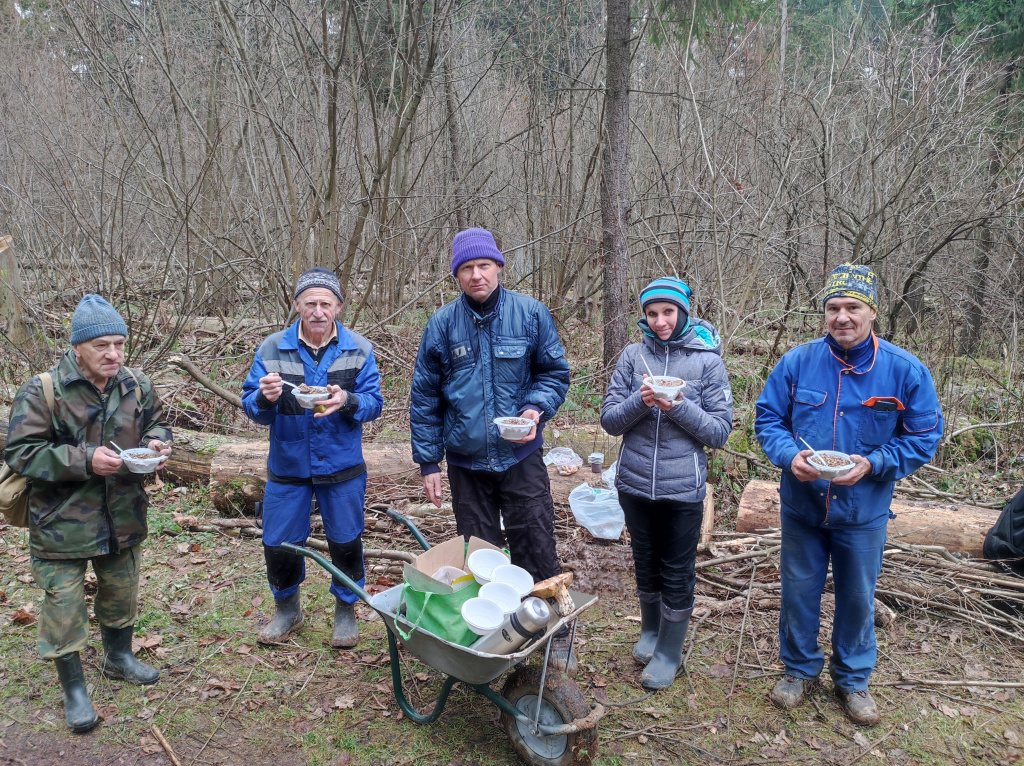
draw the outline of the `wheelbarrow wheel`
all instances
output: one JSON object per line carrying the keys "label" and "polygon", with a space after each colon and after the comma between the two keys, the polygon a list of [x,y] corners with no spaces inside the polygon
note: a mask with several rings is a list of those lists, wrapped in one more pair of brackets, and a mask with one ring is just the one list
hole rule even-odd
{"label": "wheelbarrow wheel", "polygon": [[[531,726],[520,722],[510,714],[501,712],[501,725],[515,749],[530,766],[566,766],[577,763],[591,763],[596,753],[598,736],[596,727],[569,735],[549,736],[534,733]],[[540,724],[559,725],[586,717],[592,712],[578,685],[563,674],[549,670],[541,703]],[[532,719],[536,716],[542,668],[538,666],[529,666],[514,672],[507,680],[502,690],[503,697]]]}

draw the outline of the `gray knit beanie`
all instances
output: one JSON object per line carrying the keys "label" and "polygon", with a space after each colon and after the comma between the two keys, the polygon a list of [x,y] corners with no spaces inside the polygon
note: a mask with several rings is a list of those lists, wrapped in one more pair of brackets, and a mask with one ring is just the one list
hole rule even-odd
{"label": "gray knit beanie", "polygon": [[294,297],[297,301],[300,294],[307,289],[315,287],[327,289],[336,295],[339,301],[344,302],[339,281],[333,271],[322,267],[314,267],[302,273],[298,280]]}
{"label": "gray knit beanie", "polygon": [[128,330],[125,321],[116,309],[102,297],[96,294],[86,294],[81,300],[74,312],[71,325],[72,330],[70,340],[71,345],[76,345],[102,336],[111,335],[127,336]]}

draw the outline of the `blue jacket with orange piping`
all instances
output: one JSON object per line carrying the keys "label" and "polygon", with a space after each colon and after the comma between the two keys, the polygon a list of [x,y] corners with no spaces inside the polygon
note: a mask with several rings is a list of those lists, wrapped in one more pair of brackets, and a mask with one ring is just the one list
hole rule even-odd
{"label": "blue jacket with orange piping", "polygon": [[[828,527],[848,526],[879,527],[887,525],[895,483],[932,459],[943,432],[942,413],[930,372],[915,356],[873,334],[864,342],[846,352],[829,335],[798,347],[784,355],[769,376],[756,405],[755,433],[770,462],[783,469],[780,490],[782,511]],[[794,457],[804,448],[797,438],[801,437],[816,449],[831,449],[868,458],[873,470],[852,486],[840,486],[822,479],[801,483],[789,470]]]}

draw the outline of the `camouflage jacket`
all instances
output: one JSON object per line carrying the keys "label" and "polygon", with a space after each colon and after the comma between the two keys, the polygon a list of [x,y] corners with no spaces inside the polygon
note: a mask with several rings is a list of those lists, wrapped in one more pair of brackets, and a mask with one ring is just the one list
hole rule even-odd
{"label": "camouflage jacket", "polygon": [[83,374],[70,350],[50,372],[54,382],[55,407],[50,413],[37,375],[20,388],[11,407],[9,432],[4,457],[9,467],[30,479],[30,544],[32,556],[44,559],[89,558],[112,553],[139,543],[147,536],[147,496],[143,488],[143,476],[130,473],[124,465],[116,474],[104,477],[92,474],[92,458],[97,447],[112,442],[126,449],[147,445],[153,439],[170,441],[172,432],[163,418],[163,405],[147,376],[136,371],[137,382],[124,366],[101,393]]}

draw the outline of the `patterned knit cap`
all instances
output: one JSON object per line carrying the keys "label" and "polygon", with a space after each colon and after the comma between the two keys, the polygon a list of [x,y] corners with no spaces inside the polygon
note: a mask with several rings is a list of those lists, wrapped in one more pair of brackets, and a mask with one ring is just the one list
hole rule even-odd
{"label": "patterned knit cap", "polygon": [[657,302],[666,302],[674,304],[688,316],[690,311],[690,298],[693,292],[686,283],[679,279],[668,277],[663,277],[653,281],[642,290],[640,294],[641,307],[645,310],[649,304]]}
{"label": "patterned knit cap", "polygon": [[867,266],[844,263],[833,270],[829,275],[826,281],[823,302],[823,307],[831,297],[847,297],[856,299],[861,301],[877,311],[877,277]]}
{"label": "patterned knit cap", "polygon": [[299,278],[294,297],[297,301],[300,294],[307,289],[316,287],[330,290],[342,303],[344,300],[341,291],[340,283],[333,271],[322,267],[314,267],[302,273]]}
{"label": "patterned knit cap", "polygon": [[103,336],[112,335],[127,336],[128,332],[126,322],[116,309],[102,297],[96,294],[86,294],[81,300],[72,316],[70,344],[75,345]]}

